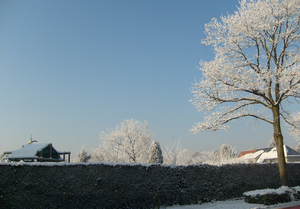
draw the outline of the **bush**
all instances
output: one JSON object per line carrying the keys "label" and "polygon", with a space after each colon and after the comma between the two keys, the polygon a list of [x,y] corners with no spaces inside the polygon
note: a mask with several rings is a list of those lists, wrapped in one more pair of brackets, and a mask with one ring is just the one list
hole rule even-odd
{"label": "bush", "polygon": [[279,203],[289,202],[293,199],[291,199],[292,194],[294,198],[295,197],[294,193],[296,192],[297,193],[295,189],[291,189],[288,187],[284,187],[284,186],[277,189],[273,189],[257,190],[243,193],[245,202],[250,203],[254,203],[268,205],[273,205]]}

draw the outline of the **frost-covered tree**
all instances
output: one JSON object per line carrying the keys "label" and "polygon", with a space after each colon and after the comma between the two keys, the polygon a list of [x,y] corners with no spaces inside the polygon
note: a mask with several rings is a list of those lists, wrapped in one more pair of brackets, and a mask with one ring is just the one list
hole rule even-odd
{"label": "frost-covered tree", "polygon": [[273,137],[272,138],[269,142],[268,147],[276,147],[276,143]]}
{"label": "frost-covered tree", "polygon": [[224,145],[221,145],[220,149],[214,153],[216,157],[218,157],[220,160],[221,161],[227,160],[237,157],[237,153],[236,153],[235,149],[230,146],[226,144],[222,144]]}
{"label": "frost-covered tree", "polygon": [[95,161],[108,162],[129,162],[125,160],[125,158],[123,148],[123,141],[122,137],[119,137],[120,133],[117,132],[117,127],[116,130],[111,129],[107,131],[108,133],[101,132],[100,137],[101,143],[100,143],[98,148],[94,150],[93,156],[93,160]]}
{"label": "frost-covered tree", "polygon": [[293,126],[290,127],[290,131],[291,135],[293,135],[295,138],[299,140],[300,138],[300,112],[298,111],[297,113],[293,113],[291,116],[291,118]]}
{"label": "frost-covered tree", "polygon": [[[105,160],[106,162],[105,157],[102,151],[102,147],[100,144],[97,148],[93,149],[93,152],[91,157],[91,161],[96,162],[105,162]],[[106,161],[108,162],[112,162],[114,161]]]}
{"label": "frost-covered tree", "polygon": [[192,89],[194,96],[191,101],[198,111],[206,111],[207,115],[203,122],[196,123],[191,132],[195,134],[207,130],[215,131],[228,128],[228,122],[241,118],[249,116],[272,125],[274,138],[276,143],[280,177],[282,185],[289,185],[283,146],[283,137],[281,129],[281,118],[293,127],[297,128],[287,111],[283,109],[286,103],[292,102],[294,98],[299,103],[300,91],[300,50],[299,46],[300,36],[300,0],[241,0],[237,11],[233,15],[222,16],[219,22],[215,17],[205,27],[206,38],[201,42],[207,45],[212,45],[215,52],[215,57],[212,61],[206,62],[201,61],[199,68],[202,72],[203,76],[202,80],[193,84]]}
{"label": "frost-covered tree", "polygon": [[161,148],[159,142],[157,140],[153,140],[153,141],[149,149],[149,155],[148,162],[149,164],[154,163],[163,163],[163,156]]}
{"label": "frost-covered tree", "polygon": [[94,150],[93,159],[94,160],[98,158],[99,160],[109,162],[127,162],[142,163],[146,163],[148,158],[148,152],[153,136],[151,132],[148,127],[148,122],[141,123],[141,122],[136,120],[130,119],[132,120],[125,120],[119,125],[114,128],[116,129],[108,129],[107,132],[101,132],[100,137],[101,142],[98,148]]}
{"label": "frost-covered tree", "polygon": [[169,145],[165,147],[164,154],[164,163],[167,164],[187,165],[200,164],[209,164],[218,165],[226,163],[237,163],[237,162],[233,160],[235,159],[237,155],[235,149],[228,145],[222,145],[219,151],[195,151],[187,149],[183,149],[181,145],[180,144],[180,140],[169,144]]}
{"label": "frost-covered tree", "polygon": [[296,151],[298,151],[299,153],[300,149],[300,142],[299,142],[296,147],[296,149],[295,147]]}
{"label": "frost-covered tree", "polygon": [[[236,155],[232,155],[231,154],[232,158],[228,157],[224,157],[229,155],[222,155],[221,159],[219,150],[217,151],[194,151],[186,149],[180,149],[176,157],[176,162],[175,164],[180,165],[185,165],[204,164],[218,165],[232,163],[237,163],[239,162],[236,157]],[[169,161],[164,160],[165,165],[166,164],[173,164],[175,163],[169,163]]]}
{"label": "frost-covered tree", "polygon": [[177,164],[177,159],[179,154],[182,150],[182,148],[180,144],[180,139],[179,141],[175,141],[173,144],[171,143],[165,147],[164,154],[164,163],[169,164]]}
{"label": "frost-covered tree", "polygon": [[4,161],[6,159],[7,155],[5,154],[0,154],[0,162]]}
{"label": "frost-covered tree", "polygon": [[85,146],[84,144],[81,148],[80,152],[77,154],[78,158],[78,160],[76,161],[81,162],[86,162],[91,159],[91,155],[88,154],[86,150]]}

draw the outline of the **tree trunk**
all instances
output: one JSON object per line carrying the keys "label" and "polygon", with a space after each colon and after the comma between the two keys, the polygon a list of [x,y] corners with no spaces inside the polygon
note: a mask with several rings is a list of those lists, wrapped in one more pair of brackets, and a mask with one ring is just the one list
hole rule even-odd
{"label": "tree trunk", "polygon": [[274,139],[276,143],[277,153],[278,158],[278,162],[280,177],[281,182],[282,186],[289,186],[289,182],[288,178],[287,169],[284,151],[283,136],[281,131],[280,118],[279,110],[279,106],[277,106],[273,108],[273,114],[274,122],[273,126],[274,130]]}

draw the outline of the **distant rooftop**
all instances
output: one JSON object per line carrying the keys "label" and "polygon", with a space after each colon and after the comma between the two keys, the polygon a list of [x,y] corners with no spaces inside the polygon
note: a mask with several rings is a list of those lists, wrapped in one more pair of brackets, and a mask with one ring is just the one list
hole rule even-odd
{"label": "distant rooftop", "polygon": [[[65,161],[65,155],[68,155],[68,162],[70,162],[70,156],[71,152],[59,152],[55,149],[53,148],[52,143],[49,143],[33,144],[32,143],[27,145],[23,145],[22,148],[12,151],[7,151],[3,153],[6,154],[11,154],[6,158],[13,161],[21,161],[19,160],[28,161],[43,161],[56,162]],[[64,155],[62,159],[60,155]]]}
{"label": "distant rooftop", "polygon": [[[266,160],[273,160],[278,158],[277,153],[277,148],[275,147],[267,147],[269,148],[264,148],[253,150],[243,151],[239,154],[238,158],[243,159],[257,159],[257,161],[255,162],[259,163],[263,162]],[[284,154],[286,158],[300,158],[300,153],[294,150],[290,147],[286,145],[284,145]]]}

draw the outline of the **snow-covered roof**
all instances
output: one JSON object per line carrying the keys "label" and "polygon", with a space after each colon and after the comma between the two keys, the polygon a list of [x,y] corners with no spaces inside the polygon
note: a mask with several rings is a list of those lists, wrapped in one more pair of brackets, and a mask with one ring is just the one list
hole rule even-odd
{"label": "snow-covered roof", "polygon": [[262,150],[258,150],[260,151],[257,151],[253,153],[249,153],[244,155],[239,158],[244,159],[255,159],[265,151]]}
{"label": "snow-covered roof", "polygon": [[[264,162],[264,160],[273,159],[277,159],[278,155],[277,157],[277,148],[274,148],[272,149],[268,152],[264,152],[257,161],[259,163]],[[300,153],[299,153],[296,151],[285,145],[284,146],[284,153],[285,157],[300,157]]]}
{"label": "snow-covered roof", "polygon": [[8,158],[12,159],[13,158],[19,159],[20,158],[32,158],[36,157],[37,152],[40,151],[49,145],[49,143],[43,143],[41,144],[33,144],[25,145],[20,149],[12,151],[12,153]]}
{"label": "snow-covered roof", "polygon": [[[247,160],[252,159],[257,159],[258,157],[257,163],[260,163],[265,161],[263,160],[273,159],[277,159],[277,149],[275,148],[265,148],[261,149],[246,151],[241,152],[240,157],[238,158]],[[300,157],[300,153],[294,150],[293,149],[286,145],[284,145],[284,151],[285,157],[291,158],[294,157]]]}
{"label": "snow-covered roof", "polygon": [[[276,159],[277,157],[277,149],[275,148],[274,147],[271,151],[263,153],[257,161],[257,163],[261,163],[265,160],[268,159]],[[285,153],[285,158],[286,156],[286,151]],[[285,151],[285,146],[284,149]]]}

